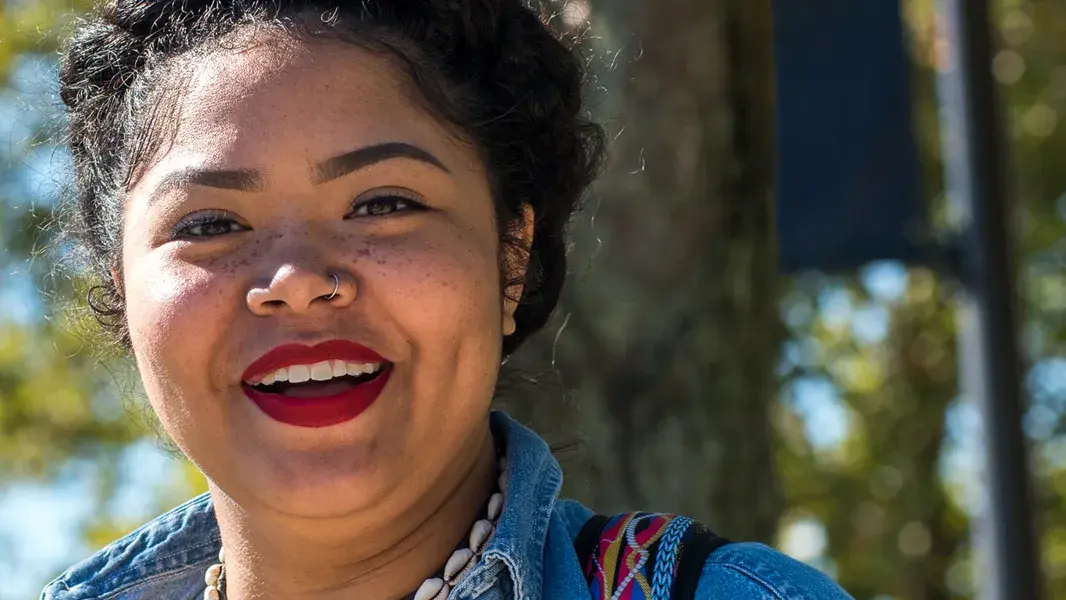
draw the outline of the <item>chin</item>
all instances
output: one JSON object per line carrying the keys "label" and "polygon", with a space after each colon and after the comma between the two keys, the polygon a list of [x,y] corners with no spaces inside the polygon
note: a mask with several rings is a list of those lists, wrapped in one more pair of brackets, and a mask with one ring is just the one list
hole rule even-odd
{"label": "chin", "polygon": [[209,452],[197,452],[196,462],[220,490],[241,506],[259,506],[289,514],[311,517],[330,517],[379,507],[386,497],[397,498],[396,489],[412,484],[414,466],[407,463],[410,415],[394,409],[400,404],[389,394],[357,418],[331,427],[317,428],[295,427],[272,420],[245,398],[235,394],[233,403],[222,403],[233,409],[220,420],[227,432],[213,442],[202,438],[196,440],[197,449],[210,448]]}
{"label": "chin", "polygon": [[342,451],[320,455],[285,454],[268,461],[260,461],[259,467],[250,471],[261,475],[240,482],[257,500],[280,512],[307,517],[334,517],[372,508],[386,498],[394,497],[391,492],[404,482],[393,474],[403,472],[369,459],[366,453],[353,448],[346,454]]}

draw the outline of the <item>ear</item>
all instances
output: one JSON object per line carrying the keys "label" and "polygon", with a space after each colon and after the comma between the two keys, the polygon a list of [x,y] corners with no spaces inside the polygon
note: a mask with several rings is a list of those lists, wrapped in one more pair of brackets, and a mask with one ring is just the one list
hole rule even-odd
{"label": "ear", "polygon": [[529,261],[529,252],[533,244],[535,215],[531,205],[527,203],[522,206],[522,219],[513,223],[510,233],[521,249],[510,247],[504,249],[506,262],[505,281],[517,282],[506,287],[504,291],[502,331],[505,336],[513,334],[517,328],[514,314],[518,306],[518,301],[521,297],[524,290],[524,283]]}
{"label": "ear", "polygon": [[119,298],[124,298],[124,290],[122,284],[122,280],[121,273],[117,266],[112,266],[110,270],[110,275],[113,283],[115,287],[116,292]]}

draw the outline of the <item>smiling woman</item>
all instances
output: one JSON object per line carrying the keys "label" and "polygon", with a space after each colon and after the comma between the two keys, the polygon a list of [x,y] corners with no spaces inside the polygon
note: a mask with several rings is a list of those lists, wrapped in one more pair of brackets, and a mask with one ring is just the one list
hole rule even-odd
{"label": "smiling woman", "polygon": [[599,518],[578,504],[557,499],[562,473],[539,437],[490,407],[502,360],[544,324],[555,305],[566,272],[564,227],[602,159],[603,132],[581,115],[582,64],[520,0],[370,0],[351,2],[276,0],[112,0],[78,30],[64,56],[61,80],[79,189],[71,229],[91,257],[98,282],[90,300],[135,359],[148,398],[165,431],[208,479],[210,492],[154,520],[63,574],[44,591],[44,599],[335,598],[539,598],[638,597],[759,598],[844,597],[826,578],[760,545],[726,544],[687,518],[642,513]]}

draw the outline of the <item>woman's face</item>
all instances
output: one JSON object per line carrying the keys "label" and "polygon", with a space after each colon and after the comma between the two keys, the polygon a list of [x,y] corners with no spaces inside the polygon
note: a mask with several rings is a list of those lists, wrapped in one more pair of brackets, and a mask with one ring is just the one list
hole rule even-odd
{"label": "woman's face", "polygon": [[[161,125],[164,144],[131,188],[125,209],[121,271],[133,350],[151,403],[169,434],[213,482],[242,505],[259,503],[291,514],[329,516],[416,497],[471,463],[485,442],[487,412],[495,382],[509,306],[502,302],[498,235],[485,170],[476,155],[409,99],[408,89],[390,61],[345,44],[319,43],[215,53],[187,67],[169,124]],[[344,365],[329,380],[267,385],[256,380],[305,379],[297,371],[323,361]],[[358,375],[361,363],[370,363],[374,373]]]}

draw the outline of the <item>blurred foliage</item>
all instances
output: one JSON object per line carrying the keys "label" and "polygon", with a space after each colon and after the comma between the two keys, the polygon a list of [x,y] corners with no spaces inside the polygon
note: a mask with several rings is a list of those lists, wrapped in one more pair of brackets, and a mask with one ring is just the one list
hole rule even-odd
{"label": "blurred foliage", "polygon": [[[785,393],[775,418],[782,437],[778,455],[787,493],[784,526],[813,519],[826,527],[826,557],[822,562],[857,599],[889,597],[923,600],[973,597],[977,565],[971,543],[970,518],[985,499],[976,485],[982,448],[973,407],[960,397],[956,371],[956,312],[959,293],[949,278],[929,269],[912,268],[900,297],[876,297],[862,277],[829,277],[818,274],[796,277],[782,307],[791,330],[784,357],[788,391],[816,383],[842,404],[848,423],[847,436],[829,448],[812,446],[794,394]],[[1066,173],[1059,164],[1066,147],[1066,129],[1059,122],[1066,112],[1066,7],[1058,1],[1001,0],[996,16],[1002,47],[992,66],[1002,88],[1018,209],[1020,291],[1023,295],[1023,348],[1032,368],[1025,384],[1032,402],[1026,425],[1034,446],[1039,503],[1037,511],[1051,598],[1066,598],[1066,527],[1063,428],[1066,313]],[[913,61],[916,132],[926,174],[926,190],[932,222],[943,225],[951,219],[942,189],[935,70],[950,49],[937,35],[932,1],[910,0],[903,4]],[[884,333],[872,336],[858,328],[872,318],[884,321]]]}
{"label": "blurred foliage", "polygon": [[[810,273],[788,279],[779,312],[788,332],[779,367],[781,395],[769,409],[777,439],[774,455],[784,497],[781,542],[802,529],[824,533],[824,541],[808,559],[834,574],[857,599],[890,598],[925,600],[973,597],[975,583],[970,518],[982,502],[973,462],[980,447],[970,407],[957,391],[955,315],[958,289],[935,269],[913,267],[902,275],[900,291],[879,290],[869,272],[832,275]],[[66,310],[66,301],[81,296],[83,284],[55,275],[51,255],[55,200],[63,189],[48,178],[64,179],[62,151],[52,147],[58,103],[51,78],[57,40],[69,29],[70,16],[88,6],[88,0],[9,0],[0,7],[0,220],[0,298],[7,309],[0,318],[0,488],[31,482],[54,484],[89,473],[92,508],[79,524],[85,549],[97,547],[138,525],[145,515],[125,514],[114,498],[123,481],[122,462],[152,431],[127,365],[92,353],[91,319],[82,312]],[[1066,30],[1066,5],[1055,0],[998,0],[996,19],[1002,46],[992,68],[1003,89],[1018,200],[1019,262],[1024,314],[1023,343],[1031,368],[1025,383],[1032,402],[1026,430],[1033,442],[1040,526],[1051,598],[1066,599],[1066,258],[1066,171],[1059,164],[1066,151]],[[934,223],[951,219],[941,186],[934,69],[948,49],[935,33],[932,0],[905,0],[904,8],[913,60],[916,131],[926,171],[926,193]],[[604,287],[584,292],[600,318],[635,315],[666,332],[674,320],[659,307],[615,302],[606,311],[604,302],[618,297],[608,267],[598,265],[589,276]],[[168,484],[150,489],[149,515],[205,488],[202,477],[188,463],[172,461]],[[828,436],[808,401],[814,389],[821,405],[842,414],[845,426],[840,436]],[[605,188],[633,195],[632,185],[661,185],[656,172],[638,184],[621,168],[609,172]],[[636,226],[607,208],[592,238],[622,235]],[[603,76],[608,92],[602,111],[624,109],[623,76]],[[610,17],[617,27],[633,16],[634,2],[621,2]],[[736,337],[726,342],[738,344],[747,332],[740,327],[718,329]],[[656,211],[631,211],[647,229]],[[627,36],[608,33],[605,45],[625,46]],[[591,387],[577,386],[575,404],[580,405]],[[565,346],[547,345],[545,352],[553,358]],[[51,570],[76,557],[59,556]],[[677,476],[651,473],[648,481]],[[571,321],[568,337],[581,322]]]}
{"label": "blurred foliage", "polygon": [[0,70],[0,74],[7,75],[16,61],[27,53],[43,54],[53,52],[62,38],[62,34],[73,20],[73,16],[91,6],[91,0],[8,0],[0,9]]}
{"label": "blurred foliage", "polygon": [[73,8],[84,9],[88,2],[14,2],[0,7],[0,81],[8,82],[0,95],[5,123],[0,156],[0,262],[5,304],[23,309],[6,311],[0,318],[0,466],[0,479],[55,477],[58,468],[73,457],[90,457],[120,449],[141,434],[124,413],[116,391],[98,362],[101,357],[86,352],[84,335],[90,328],[66,317],[81,318],[62,310],[62,301],[72,296],[74,283],[60,276],[47,251],[55,237],[52,225],[57,198],[37,195],[44,190],[57,191],[41,170],[45,159],[55,152],[45,141],[54,131],[55,106],[50,98],[53,90],[38,88],[54,59],[58,36],[65,29],[54,21],[58,15],[70,15]]}
{"label": "blurred foliage", "polygon": [[[0,313],[0,501],[13,486],[82,484],[73,489],[88,494],[89,509],[75,522],[84,545],[76,551],[79,556],[138,526],[143,519],[204,488],[202,477],[187,477],[172,489],[157,490],[144,515],[127,515],[114,501],[116,486],[128,476],[121,470],[122,460],[140,440],[154,437],[153,425],[136,391],[135,380],[128,366],[105,350],[92,318],[76,300],[85,296],[85,283],[69,276],[55,259],[57,209],[69,175],[65,151],[53,144],[61,139],[60,104],[55,88],[55,61],[60,41],[70,29],[75,15],[90,6],[90,0],[14,0],[0,4],[0,304],[5,308]],[[30,572],[50,576],[78,556],[55,556],[46,564],[26,564],[0,550],[0,567],[10,572]],[[15,588],[5,581],[0,598],[14,598]],[[175,477],[183,470],[175,461]]]}

